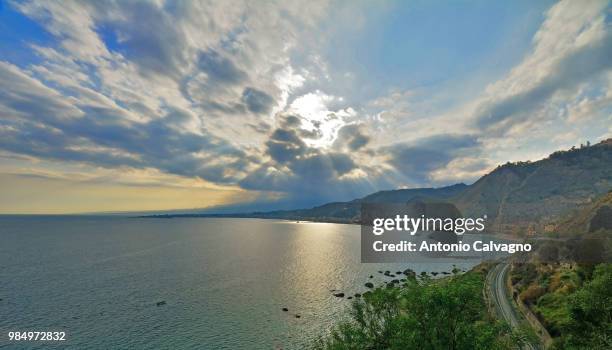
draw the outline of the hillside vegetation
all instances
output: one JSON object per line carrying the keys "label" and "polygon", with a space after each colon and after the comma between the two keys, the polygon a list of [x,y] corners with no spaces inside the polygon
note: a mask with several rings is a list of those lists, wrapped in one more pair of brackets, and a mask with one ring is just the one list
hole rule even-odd
{"label": "hillside vegetation", "polygon": [[367,293],[353,303],[350,319],[337,325],[328,336],[323,338],[315,347],[319,349],[334,350],[365,349],[512,349],[530,339],[524,331],[512,332],[506,323],[497,321],[488,314],[482,291],[487,268],[480,268],[463,274],[456,274],[451,277],[439,280],[433,280],[425,276],[418,278],[414,276],[401,286],[390,284]]}
{"label": "hillside vegetation", "polygon": [[[562,349],[612,349],[612,264],[609,263],[610,243],[612,236],[612,218],[609,214],[612,202],[612,193],[608,193],[566,216],[555,225],[550,235],[563,238],[565,237],[590,239],[597,238],[607,255],[599,264],[595,262],[581,262],[565,258],[558,262],[542,263],[536,255],[530,255],[527,262],[512,265],[511,281],[520,298],[532,311],[554,338],[553,348]],[[569,240],[574,244],[578,244],[580,240]]]}
{"label": "hillside vegetation", "polygon": [[554,349],[612,349],[612,264],[607,263],[596,265],[548,265],[532,263],[528,263],[515,266],[511,276],[512,282],[520,292],[519,297],[534,313],[554,338]]}

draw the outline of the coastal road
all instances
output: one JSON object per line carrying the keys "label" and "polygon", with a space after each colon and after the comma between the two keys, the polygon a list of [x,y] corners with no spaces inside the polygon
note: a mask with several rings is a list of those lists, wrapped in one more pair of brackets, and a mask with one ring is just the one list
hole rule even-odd
{"label": "coastal road", "polygon": [[[510,265],[507,263],[499,263],[488,273],[487,280],[488,288],[491,300],[494,304],[496,310],[501,317],[513,328],[517,328],[522,323],[523,319],[522,315],[512,306],[512,298],[508,295],[508,291],[506,287],[506,278]],[[533,344],[526,343],[522,348],[524,349],[533,350],[540,348]]]}

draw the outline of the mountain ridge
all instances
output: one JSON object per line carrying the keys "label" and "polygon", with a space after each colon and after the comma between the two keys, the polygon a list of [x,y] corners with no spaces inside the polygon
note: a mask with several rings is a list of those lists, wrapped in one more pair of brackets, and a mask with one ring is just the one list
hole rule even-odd
{"label": "mountain ridge", "polygon": [[549,157],[533,162],[507,163],[498,167],[478,180],[453,200],[465,216],[487,214],[492,228],[495,232],[511,233],[533,233],[554,222],[568,211],[589,203],[609,191],[612,185],[612,139],[608,139],[594,145],[554,152]]}
{"label": "mountain ridge", "polygon": [[526,235],[543,230],[569,211],[588,204],[609,191],[612,185],[612,137],[598,143],[554,152],[547,157],[538,161],[507,162],[484,175],[471,185],[460,183],[449,186],[378,191],[363,197],[344,202],[332,202],[309,208],[290,210],[256,211],[245,213],[212,214],[208,213],[155,215],[147,217],[239,217],[349,223],[359,223],[361,203],[402,203],[418,201],[427,202],[448,202],[454,204],[465,217],[487,215],[489,229],[495,233]]}

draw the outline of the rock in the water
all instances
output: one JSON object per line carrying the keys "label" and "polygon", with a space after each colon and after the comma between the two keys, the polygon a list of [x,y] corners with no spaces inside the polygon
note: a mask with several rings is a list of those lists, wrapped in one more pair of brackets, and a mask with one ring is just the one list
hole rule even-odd
{"label": "rock in the water", "polygon": [[373,283],[369,282],[368,282],[364,284],[366,285],[365,286],[368,288],[372,288],[374,287]]}
{"label": "rock in the water", "polygon": [[301,317],[298,313],[297,315],[296,313],[295,318],[301,318]]}
{"label": "rock in the water", "polygon": [[166,301],[160,301],[156,303],[156,306],[159,306],[157,307],[161,306],[166,305]]}
{"label": "rock in the water", "polygon": [[397,271],[396,274],[396,275],[400,275],[402,272],[401,271]]}
{"label": "rock in the water", "polygon": [[392,283],[399,284],[399,280],[398,279],[394,279],[389,283]]}
{"label": "rock in the water", "polygon": [[[370,275],[369,278],[373,278],[373,275]],[[1,300],[1,299],[0,298],[0,300]]]}
{"label": "rock in the water", "polygon": [[282,311],[286,312],[289,311],[288,308],[284,307],[283,306]]}
{"label": "rock in the water", "polygon": [[407,269],[403,271],[403,274],[408,277],[410,278],[414,278],[416,277],[416,273],[412,270],[411,269]]}
{"label": "rock in the water", "polygon": [[388,276],[393,278],[394,277],[396,276],[393,274],[389,274]]}
{"label": "rock in the water", "polygon": [[390,271],[388,270],[384,272],[385,275],[389,275],[390,273]]}
{"label": "rock in the water", "polygon": [[353,298],[354,297],[350,296],[346,298],[349,300]]}
{"label": "rock in the water", "polygon": [[433,272],[431,273],[433,276],[437,276],[438,274],[438,272]]}
{"label": "rock in the water", "polygon": [[345,294],[341,292],[342,293],[334,293],[333,295],[336,297],[343,298]]}
{"label": "rock in the water", "polygon": [[442,274],[447,275],[449,275],[451,273],[444,271],[443,270]]}
{"label": "rock in the water", "polygon": [[356,293],[354,296],[356,297],[354,298],[360,298],[361,296],[361,294],[360,293]]}

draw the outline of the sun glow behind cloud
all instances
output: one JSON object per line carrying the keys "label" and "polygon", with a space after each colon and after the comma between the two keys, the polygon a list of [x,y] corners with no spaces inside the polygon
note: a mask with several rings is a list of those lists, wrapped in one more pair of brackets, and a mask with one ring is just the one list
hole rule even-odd
{"label": "sun glow behind cloud", "polygon": [[[382,189],[441,185],[472,180],[504,161],[536,158],[563,147],[609,136],[612,123],[609,1],[513,3],[465,4],[460,16],[448,5],[410,1],[387,4],[319,1],[249,2],[235,0],[224,2],[32,2],[9,2],[0,12],[0,172],[7,195],[0,199],[0,212],[74,211],[161,209],[247,202],[264,198],[283,199],[282,207],[316,205],[325,201],[349,199]],[[57,183],[68,189],[65,196],[57,196]]]}
{"label": "sun glow behind cloud", "polygon": [[335,102],[342,102],[342,98],[338,98],[325,94],[320,91],[316,91],[296,98],[291,104],[287,113],[293,113],[301,118],[302,124],[302,128],[307,131],[304,140],[308,146],[319,148],[326,148],[331,146],[337,138],[339,130],[350,120],[356,117],[356,113],[351,107],[334,111],[331,111],[328,106]]}

